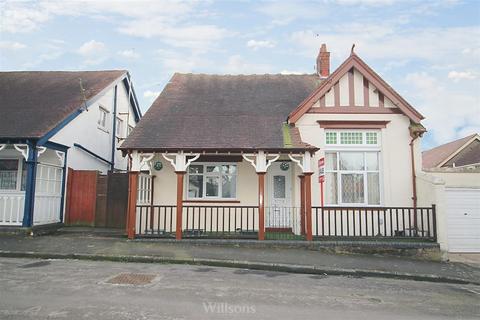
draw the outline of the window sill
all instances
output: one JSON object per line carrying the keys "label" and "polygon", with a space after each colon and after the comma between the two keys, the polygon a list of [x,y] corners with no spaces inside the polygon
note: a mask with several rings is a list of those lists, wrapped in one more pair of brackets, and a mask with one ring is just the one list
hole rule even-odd
{"label": "window sill", "polygon": [[184,200],[183,203],[240,203],[240,200],[227,200],[229,199],[221,200],[211,200],[203,199],[200,199],[196,200]]}
{"label": "window sill", "polygon": [[109,132],[106,128],[99,126],[97,126],[98,129],[108,134]]}

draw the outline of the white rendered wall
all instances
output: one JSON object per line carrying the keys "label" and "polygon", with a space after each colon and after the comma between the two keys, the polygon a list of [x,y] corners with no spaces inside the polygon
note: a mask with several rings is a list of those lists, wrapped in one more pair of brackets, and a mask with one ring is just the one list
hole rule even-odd
{"label": "white rendered wall", "polygon": [[[390,121],[386,128],[381,129],[381,169],[381,189],[383,197],[381,204],[385,206],[412,206],[412,184],[410,152],[410,148],[409,144],[411,140],[408,128],[410,123],[409,119],[405,116],[397,114],[309,114],[307,113],[296,123],[301,135],[303,141],[320,148],[314,157],[314,173],[312,176],[312,206],[320,206],[320,187],[318,181],[318,169],[316,164],[319,158],[324,157],[325,143],[325,129],[321,128],[317,122],[319,120],[356,120],[354,121],[365,120]],[[414,150],[417,172],[421,167],[419,141],[417,140],[414,146]]]}
{"label": "white rendered wall", "polygon": [[[97,170],[105,173],[110,169],[110,165],[105,162],[98,159],[75,146],[74,143],[79,144],[105,159],[111,161],[112,147],[113,122],[114,88],[113,86],[100,96],[88,107],[88,111],[84,111],[52,137],[50,141],[62,144],[70,147],[68,151],[68,159],[67,166],[79,170]],[[129,112],[129,125],[135,126],[133,107],[129,107],[128,94],[123,83],[119,82],[117,86],[117,114]],[[109,111],[109,115],[106,123],[107,130],[100,129],[97,123],[100,115],[99,105]],[[127,163],[126,159],[121,156],[121,151],[115,150],[115,169],[120,170],[126,170]],[[126,124],[127,115],[119,115],[124,121],[122,134],[124,138],[127,131]],[[117,140],[116,149],[120,145]]]}

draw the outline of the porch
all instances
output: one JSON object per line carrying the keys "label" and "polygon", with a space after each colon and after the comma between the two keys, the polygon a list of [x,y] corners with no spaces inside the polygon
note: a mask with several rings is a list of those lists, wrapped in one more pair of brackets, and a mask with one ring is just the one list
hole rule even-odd
{"label": "porch", "polygon": [[66,150],[56,145],[44,146],[37,146],[32,143],[0,143],[0,226],[15,227],[31,227],[61,222],[63,209],[63,198]]}
{"label": "porch", "polygon": [[[312,206],[312,175],[315,175],[309,163],[313,160],[308,152],[294,154],[290,153],[236,155],[234,199],[207,199],[197,197],[204,193],[216,194],[204,179],[214,182],[215,170],[229,172],[231,162],[206,161],[194,155],[183,155],[185,160],[178,160],[176,153],[172,168],[158,164],[158,159],[172,159],[172,155],[162,154],[147,154],[139,155],[140,160],[135,171],[129,172],[129,205],[127,221],[128,238],[146,238],[241,239],[276,240],[333,240],[338,239],[365,240],[394,240],[409,239],[424,241],[436,241],[436,217],[435,206],[428,207],[372,206]],[[184,163],[183,172],[175,169],[176,160]],[[265,164],[260,173],[256,164]],[[212,172],[202,176],[199,172],[208,170]],[[229,180],[220,174],[218,180]],[[156,171],[155,166],[162,168]],[[224,160],[229,157],[222,155]]]}

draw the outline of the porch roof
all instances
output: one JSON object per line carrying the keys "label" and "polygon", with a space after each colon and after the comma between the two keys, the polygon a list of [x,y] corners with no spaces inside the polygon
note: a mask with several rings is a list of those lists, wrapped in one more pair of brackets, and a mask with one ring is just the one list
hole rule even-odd
{"label": "porch roof", "polygon": [[152,148],[124,149],[119,149],[126,153],[126,152],[131,151],[136,151],[142,153],[174,153],[182,151],[185,153],[199,153],[205,155],[232,155],[248,153],[255,153],[259,151],[263,151],[267,153],[294,154],[303,153],[307,151],[315,152],[319,150],[319,148],[312,146],[308,147],[286,148],[194,148],[196,147],[188,148]]}
{"label": "porch roof", "polygon": [[179,150],[200,152],[209,151],[251,152],[256,150],[292,152],[318,149],[302,141],[297,128],[286,124],[288,114],[322,82],[317,75],[226,75],[180,74],[176,73],[133,131],[119,149],[125,150],[152,151],[175,151]]}

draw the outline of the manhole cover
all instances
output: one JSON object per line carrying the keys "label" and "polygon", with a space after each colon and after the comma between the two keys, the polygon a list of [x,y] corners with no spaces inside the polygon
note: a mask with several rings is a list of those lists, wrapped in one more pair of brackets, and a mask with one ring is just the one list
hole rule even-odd
{"label": "manhole cover", "polygon": [[132,285],[146,285],[151,283],[152,281],[156,276],[157,275],[148,274],[126,273],[122,273],[108,280],[107,283],[113,284]]}

